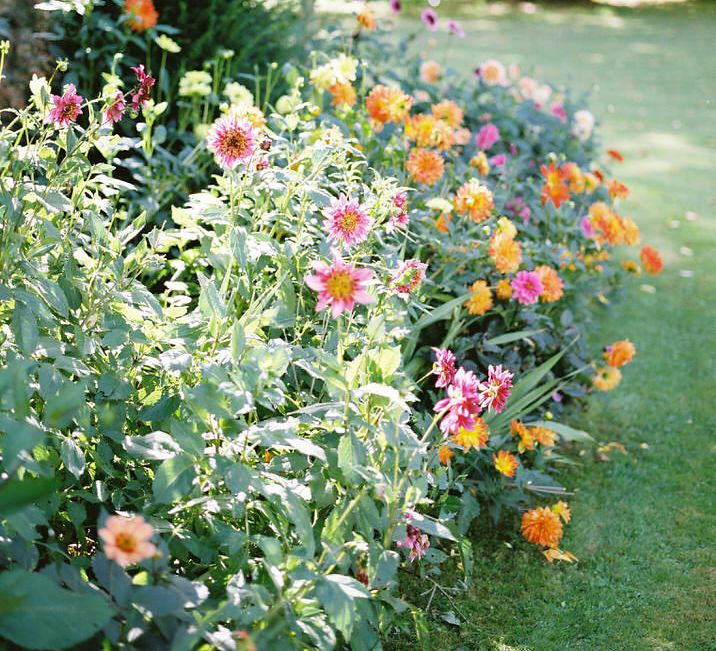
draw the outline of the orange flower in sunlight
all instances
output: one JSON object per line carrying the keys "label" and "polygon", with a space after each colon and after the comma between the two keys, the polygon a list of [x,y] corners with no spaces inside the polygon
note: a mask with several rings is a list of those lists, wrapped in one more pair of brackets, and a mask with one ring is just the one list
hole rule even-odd
{"label": "orange flower in sunlight", "polygon": [[621,222],[624,233],[624,243],[631,246],[638,244],[640,237],[640,232],[638,226],[632,219],[627,217],[628,218],[622,218]]}
{"label": "orange flower in sunlight", "polygon": [[500,272],[506,274],[515,272],[518,268],[522,261],[521,250],[521,245],[510,237],[498,233],[491,238],[488,250],[488,254],[494,261],[496,269]]}
{"label": "orange flower in sunlight", "polygon": [[454,144],[454,131],[447,123],[440,120],[431,115],[419,114],[406,119],[405,128],[405,134],[407,138],[415,142],[418,147],[436,147],[442,150],[447,149]]}
{"label": "orange flower in sunlight", "polygon": [[640,258],[643,266],[648,273],[654,275],[659,274],[663,268],[663,263],[659,252],[651,246],[647,244],[642,247],[640,251]]}
{"label": "orange flower in sunlight", "polygon": [[555,445],[557,434],[552,430],[543,426],[534,426],[529,428],[529,432],[536,442],[542,446],[547,448]]}
{"label": "orange flower in sunlight", "polygon": [[462,109],[452,100],[445,99],[431,107],[433,117],[446,123],[455,130],[461,126],[464,116]]}
{"label": "orange flower in sunlight", "polygon": [[442,177],[444,170],[444,160],[440,154],[430,150],[418,148],[413,148],[409,154],[406,166],[409,173],[416,182],[428,185],[433,185]]}
{"label": "orange flower in sunlight", "polygon": [[534,269],[541,281],[544,289],[540,295],[540,300],[544,302],[553,302],[559,300],[563,295],[563,290],[564,284],[557,272],[557,271],[546,265],[541,265]]}
{"label": "orange flower in sunlight", "polygon": [[563,531],[562,524],[558,515],[549,508],[545,507],[540,507],[528,511],[523,514],[521,526],[522,534],[528,541],[534,544],[550,548],[556,548],[563,535]]}
{"label": "orange flower in sunlight", "polygon": [[457,190],[454,201],[455,210],[459,215],[467,214],[472,221],[479,223],[489,218],[492,212],[494,205],[492,192],[487,187],[483,185],[476,179],[471,179],[465,183]]}
{"label": "orange flower in sunlight", "polygon": [[590,172],[585,172],[583,176],[585,188],[585,193],[589,194],[593,193],[600,185],[600,181],[598,177],[594,174]]}
{"label": "orange flower in sunlight", "polygon": [[447,465],[455,453],[450,447],[449,445],[445,444],[438,447],[438,454],[441,464]]}
{"label": "orange flower in sunlight", "polygon": [[423,81],[430,84],[436,83],[440,78],[442,74],[442,67],[437,62],[430,60],[421,63],[420,68],[420,76]]}
{"label": "orange flower in sunlight", "polygon": [[599,243],[607,242],[612,246],[623,243],[625,235],[621,220],[606,203],[600,201],[592,204],[589,209],[589,218],[592,226],[596,233],[595,238]]}
{"label": "orange flower in sunlight", "polygon": [[393,122],[398,123],[402,122],[406,119],[414,101],[412,97],[408,95],[398,88],[381,85],[376,85],[366,99],[366,107],[369,114],[376,121],[382,123]]}
{"label": "orange flower in sunlight", "polygon": [[636,353],[636,348],[627,338],[613,343],[605,348],[604,359],[609,366],[618,368],[630,362]]}
{"label": "orange flower in sunlight", "polygon": [[545,181],[541,191],[541,200],[543,205],[551,200],[556,209],[565,201],[569,200],[569,189],[565,181],[565,177],[562,171],[557,167],[555,162],[552,162],[549,167],[542,165],[540,169]]}
{"label": "orange flower in sunlight", "polygon": [[614,389],[621,382],[621,373],[619,369],[611,366],[609,366],[598,369],[592,381],[594,386],[597,390],[606,392]]}
{"label": "orange flower in sunlight", "polygon": [[366,2],[357,16],[357,20],[360,25],[364,28],[370,31],[374,31],[376,28],[376,21],[374,13],[370,6]]}
{"label": "orange flower in sunlight", "polygon": [[499,450],[497,455],[493,454],[493,460],[494,466],[498,472],[508,477],[514,477],[517,468],[519,464],[513,454],[505,450]]}
{"label": "orange flower in sunlight", "polygon": [[608,191],[611,197],[625,199],[629,196],[630,192],[627,186],[615,179],[612,179],[608,184]]}
{"label": "orange flower in sunlight", "polygon": [[586,187],[586,183],[585,176],[577,164],[573,162],[568,162],[562,165],[561,170],[565,179],[569,182],[569,191],[576,194],[579,194],[585,191]]}
{"label": "orange flower in sunlight", "polygon": [[464,305],[467,307],[469,315],[481,315],[490,310],[493,306],[493,302],[491,292],[487,284],[484,280],[477,280],[470,286],[471,294]]}
{"label": "orange flower in sunlight", "polygon": [[142,32],[157,25],[159,15],[155,8],[152,0],[125,0],[124,7],[124,12],[126,16],[126,21],[132,30]]}
{"label": "orange flower in sunlight", "polygon": [[489,437],[488,427],[480,417],[476,417],[476,422],[474,427],[470,430],[460,427],[457,434],[454,434],[450,439],[456,444],[463,448],[466,453],[472,447],[477,450],[486,447]]}
{"label": "orange flower in sunlight", "polygon": [[354,105],[356,101],[356,92],[351,83],[347,82],[336,82],[329,86],[328,90],[332,97],[332,105],[339,107],[350,107]]}

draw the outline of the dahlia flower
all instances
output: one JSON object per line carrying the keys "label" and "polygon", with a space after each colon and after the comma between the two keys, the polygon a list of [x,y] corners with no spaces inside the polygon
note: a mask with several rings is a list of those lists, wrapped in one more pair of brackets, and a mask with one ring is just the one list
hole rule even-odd
{"label": "dahlia flower", "polygon": [[98,533],[104,544],[104,550],[107,558],[122,566],[136,563],[153,556],[157,553],[157,548],[149,541],[154,533],[154,529],[146,522],[142,516],[128,516],[113,515],[108,517],[103,528],[98,529]]}
{"label": "dahlia flower", "polygon": [[444,170],[444,161],[441,155],[437,152],[425,149],[417,148],[413,148],[409,154],[406,166],[407,170],[412,178],[417,182],[427,185],[433,185],[442,177]]}
{"label": "dahlia flower", "polygon": [[642,247],[640,251],[640,257],[642,264],[647,272],[650,274],[655,275],[661,272],[663,268],[663,261],[658,251],[653,247],[647,244]]}
{"label": "dahlia flower", "polygon": [[550,548],[556,548],[563,535],[563,530],[559,516],[549,508],[545,507],[541,507],[527,511],[523,515],[521,525],[522,535],[531,543]]}
{"label": "dahlia flower", "polygon": [[71,123],[75,122],[78,116],[82,114],[81,104],[84,98],[77,94],[74,84],[68,84],[65,88],[62,96],[52,95],[51,98],[53,105],[48,114],[44,119],[44,123],[51,123],[57,128],[67,127]]}
{"label": "dahlia flower", "polygon": [[401,261],[391,280],[391,284],[397,292],[405,294],[413,292],[425,278],[425,272],[427,265],[419,260],[413,259]]}
{"label": "dahlia flower", "polygon": [[447,411],[440,424],[441,431],[445,434],[458,434],[460,429],[472,430],[476,425],[478,416],[481,410],[479,396],[479,382],[475,374],[460,367],[447,388],[447,397],[437,402],[434,407],[434,411],[438,412]]}
{"label": "dahlia flower", "polygon": [[455,357],[453,353],[448,349],[441,349],[434,347],[432,349],[436,358],[432,368],[432,373],[439,376],[434,385],[438,388],[443,388],[449,386],[452,382],[456,374]]}
{"label": "dahlia flower", "polygon": [[490,412],[494,411],[499,414],[502,411],[511,392],[513,375],[508,369],[503,369],[502,365],[494,366],[489,364],[488,369],[488,377],[486,381],[478,384],[479,392],[479,403],[481,409],[486,409]]}
{"label": "dahlia flower", "polygon": [[535,303],[538,299],[544,288],[542,283],[538,274],[534,272],[520,271],[511,282],[514,298],[520,303],[524,305],[529,305]]}
{"label": "dahlia flower", "polygon": [[336,199],[332,197],[330,208],[324,211],[325,218],[323,225],[328,234],[329,240],[340,241],[348,246],[352,246],[366,240],[370,231],[372,221],[366,214],[357,200],[342,194]]}
{"label": "dahlia flower", "polygon": [[494,144],[500,140],[500,133],[498,128],[492,123],[489,123],[484,125],[476,135],[475,142],[478,149],[485,151],[489,150]]}
{"label": "dahlia flower", "polygon": [[636,347],[627,339],[624,340],[616,341],[605,348],[604,357],[607,364],[612,367],[618,368],[630,362],[636,353]]}
{"label": "dahlia flower", "polygon": [[207,148],[214,154],[218,164],[225,169],[233,169],[240,163],[246,163],[254,153],[258,144],[258,132],[246,118],[240,117],[234,113],[230,113],[216,120],[210,129],[207,138]]}
{"label": "dahlia flower", "polygon": [[508,477],[514,477],[517,468],[519,464],[513,454],[505,450],[499,450],[496,456],[494,453],[492,456],[495,469],[502,474]]}
{"label": "dahlia flower", "polygon": [[102,125],[114,124],[120,121],[126,109],[126,103],[124,94],[120,91],[116,91],[113,97],[109,100],[106,108],[102,116]]}
{"label": "dahlia flower", "polygon": [[366,283],[373,275],[372,270],[356,268],[342,260],[336,252],[332,265],[317,260],[312,263],[315,274],[306,276],[304,280],[307,286],[319,294],[315,311],[320,312],[330,305],[333,318],[337,318],[344,311],[351,312],[356,303],[361,304],[369,304],[376,301],[366,290]]}
{"label": "dahlia flower", "polygon": [[477,280],[470,287],[471,294],[464,304],[467,308],[470,315],[481,315],[487,312],[493,307],[493,302],[491,292],[485,280]]}
{"label": "dahlia flower", "polygon": [[454,443],[462,448],[466,453],[471,447],[477,450],[486,447],[489,438],[488,425],[478,416],[475,420],[475,424],[472,429],[461,428],[450,438]]}
{"label": "dahlia flower", "polygon": [[427,535],[422,533],[415,527],[411,525],[406,525],[407,533],[406,538],[402,541],[397,541],[396,546],[400,548],[405,546],[409,551],[409,558],[411,562],[424,556],[426,551],[431,546]]}

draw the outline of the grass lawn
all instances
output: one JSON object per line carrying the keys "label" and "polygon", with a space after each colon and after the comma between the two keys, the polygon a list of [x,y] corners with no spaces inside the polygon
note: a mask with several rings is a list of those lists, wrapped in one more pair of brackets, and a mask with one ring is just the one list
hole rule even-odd
{"label": "grass lawn", "polygon": [[[613,453],[609,462],[596,464],[591,453],[582,456],[582,465],[562,479],[568,487],[580,489],[571,500],[573,516],[562,545],[580,559],[576,566],[549,566],[534,548],[520,541],[511,548],[504,544],[510,534],[490,533],[475,542],[476,568],[473,586],[452,604],[438,593],[434,599],[421,638],[405,631],[388,642],[389,649],[480,649],[506,651],[696,651],[716,649],[716,461],[716,182],[716,6],[705,4],[630,10],[571,8],[541,9],[530,15],[513,9],[497,16],[486,12],[463,15],[462,23],[469,37],[446,48],[447,37],[440,37],[433,57],[469,71],[488,56],[522,64],[524,71],[592,93],[591,107],[601,120],[605,146],[619,149],[627,159],[616,171],[633,193],[621,212],[634,217],[642,228],[642,241],[656,245],[664,255],[665,271],[661,276],[636,278],[608,307],[597,309],[590,333],[593,347],[626,336],[636,343],[639,356],[625,370],[622,385],[613,393],[594,396],[578,424],[602,442],[617,441],[626,445],[627,454]],[[464,620],[460,627],[443,623],[439,613],[458,610]],[[651,285],[656,292],[643,291],[641,284]],[[405,19],[404,29],[419,26]]]}

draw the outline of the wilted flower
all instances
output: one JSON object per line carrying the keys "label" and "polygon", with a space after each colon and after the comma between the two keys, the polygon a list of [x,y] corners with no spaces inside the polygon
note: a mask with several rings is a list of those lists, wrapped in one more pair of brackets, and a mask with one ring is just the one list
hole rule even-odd
{"label": "wilted flower", "polygon": [[71,123],[75,122],[78,116],[82,114],[81,106],[84,98],[77,94],[74,84],[68,84],[65,88],[62,96],[52,95],[51,98],[53,105],[48,114],[44,119],[45,123],[51,123],[57,128],[67,127]]}
{"label": "wilted flower", "polygon": [[336,252],[332,265],[316,260],[312,265],[316,274],[304,277],[307,286],[318,293],[318,301],[316,307],[317,313],[330,306],[333,319],[345,311],[351,312],[356,303],[361,304],[369,304],[376,301],[366,290],[366,283],[373,275],[372,270],[357,268],[343,261]]}
{"label": "wilted flower", "polygon": [[430,546],[429,538],[426,534],[422,534],[416,527],[408,524],[406,528],[407,532],[406,538],[402,541],[396,541],[396,547],[406,547],[409,551],[409,558],[411,562],[424,556],[426,551]]}
{"label": "wilted flower", "polygon": [[133,564],[154,556],[157,552],[157,548],[149,541],[154,534],[154,529],[146,522],[142,516],[128,516],[113,515],[108,517],[103,528],[98,529],[98,533],[104,544],[104,550],[107,558],[122,566]]}

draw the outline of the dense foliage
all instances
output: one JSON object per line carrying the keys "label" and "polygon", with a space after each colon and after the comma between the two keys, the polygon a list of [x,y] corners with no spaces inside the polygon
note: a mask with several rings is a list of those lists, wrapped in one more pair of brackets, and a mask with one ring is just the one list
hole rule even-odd
{"label": "dense foliage", "polygon": [[[33,77],[28,108],[9,112],[0,136],[0,425],[2,457],[0,562],[3,566],[0,635],[27,648],[260,648],[379,648],[381,635],[408,604],[398,596],[398,569],[411,562],[432,575],[453,557],[469,579],[471,569],[470,525],[484,508],[496,520],[505,508],[522,514],[522,534],[551,560],[575,558],[558,547],[570,514],[553,471],[564,460],[561,444],[590,437],[552,419],[564,398],[583,396],[594,375],[578,327],[586,296],[603,292],[619,276],[608,258],[612,245],[637,240],[636,226],[616,214],[614,199],[627,191],[595,167],[591,114],[550,87],[506,72],[498,62],[483,62],[478,80],[458,80],[426,61],[392,77],[345,51],[315,56],[310,68],[271,66],[254,91],[233,85],[234,100],[220,103],[216,89],[236,82],[219,58],[204,75],[183,76],[176,95],[165,87],[143,65],[114,69],[96,100],[83,97],[61,63],[51,79]],[[593,385],[613,389],[635,349],[626,340],[609,346]],[[174,188],[210,169],[214,178],[179,202]],[[166,144],[165,115],[172,113],[176,138],[196,142],[180,154]],[[372,14],[362,12],[357,27],[369,57]],[[268,101],[275,82],[288,90],[274,105]],[[658,253],[643,254],[646,269],[657,271]],[[119,135],[134,125],[137,137]]]}

